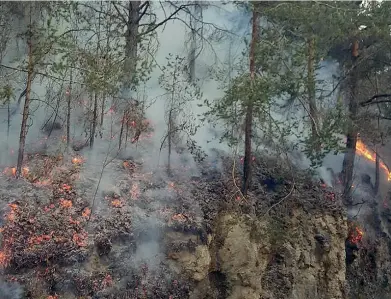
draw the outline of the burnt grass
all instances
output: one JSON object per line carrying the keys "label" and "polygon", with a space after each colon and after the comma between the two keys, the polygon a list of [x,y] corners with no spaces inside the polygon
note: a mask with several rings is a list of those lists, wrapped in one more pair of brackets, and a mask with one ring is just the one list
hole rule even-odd
{"label": "burnt grass", "polygon": [[[0,177],[4,189],[19,186],[15,192],[9,194],[6,189],[1,192],[0,199],[3,209],[0,262],[7,281],[19,283],[23,288],[25,298],[40,298],[58,295],[62,298],[151,298],[187,298],[195,282],[171,272],[164,257],[153,263],[137,258],[139,245],[151,242],[162,244],[159,254],[163,255],[170,251],[188,250],[192,252],[198,244],[207,244],[207,235],[214,231],[214,222],[219,212],[228,210],[251,214],[255,217],[264,217],[266,212],[273,217],[278,217],[297,206],[307,210],[324,210],[341,214],[341,205],[337,194],[332,201],[328,195],[331,191],[311,179],[311,174],[295,170],[281,161],[257,157],[253,163],[254,171],[250,193],[247,199],[241,198],[238,189],[241,173],[240,161],[235,163],[236,167],[233,175],[233,160],[226,157],[220,157],[223,167],[217,170],[204,163],[197,174],[183,175],[183,169],[173,170],[170,176],[140,175],[140,161],[114,159],[119,175],[115,191],[104,191],[98,197],[100,210],[95,210],[91,198],[77,184],[82,165],[72,165],[70,158],[33,155],[27,161],[31,170],[23,179],[17,180],[6,175]],[[197,236],[196,241],[169,244],[164,242],[164,233],[170,231]],[[130,194],[136,184],[139,191],[136,200]],[[44,180],[50,180],[50,184],[39,184]]]}

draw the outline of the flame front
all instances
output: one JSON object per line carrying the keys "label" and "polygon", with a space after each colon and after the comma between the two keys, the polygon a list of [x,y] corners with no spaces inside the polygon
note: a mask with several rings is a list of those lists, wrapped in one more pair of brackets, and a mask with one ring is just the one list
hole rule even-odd
{"label": "flame front", "polygon": [[[366,147],[366,146],[361,140],[357,140],[356,147],[356,153],[361,156],[362,156],[371,161],[374,162],[376,161],[376,154],[372,151]],[[391,173],[386,165],[381,161],[380,162],[380,168],[381,168],[386,171],[388,181],[391,181]]]}

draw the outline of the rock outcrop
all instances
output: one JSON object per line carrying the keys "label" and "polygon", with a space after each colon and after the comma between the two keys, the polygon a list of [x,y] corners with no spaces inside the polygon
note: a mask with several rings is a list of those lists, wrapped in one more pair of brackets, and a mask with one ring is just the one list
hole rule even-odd
{"label": "rock outcrop", "polygon": [[[299,299],[314,298],[341,299],[346,298],[345,263],[345,240],[347,233],[347,223],[342,214],[307,213],[303,209],[297,208],[286,215],[286,219],[276,219],[269,217],[258,219],[246,215],[234,213],[223,213],[217,216],[213,232],[208,237],[208,244],[195,246],[192,252],[187,249],[168,255],[176,269],[195,281],[197,285],[192,293],[191,298],[261,299],[275,299],[284,298]],[[178,233],[175,238],[184,242],[197,242],[196,237]]]}

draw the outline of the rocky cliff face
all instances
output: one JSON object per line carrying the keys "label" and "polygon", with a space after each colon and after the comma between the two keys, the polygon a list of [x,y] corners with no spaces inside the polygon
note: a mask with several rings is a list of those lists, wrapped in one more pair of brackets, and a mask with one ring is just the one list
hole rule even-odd
{"label": "rocky cliff face", "polygon": [[[339,299],[346,298],[345,261],[345,240],[347,233],[347,226],[346,219],[340,214],[307,213],[303,208],[292,209],[285,219],[274,219],[268,216],[261,219],[254,219],[247,215],[232,213],[222,213],[217,216],[213,232],[208,235],[208,243],[204,245],[197,245],[193,252],[183,251],[170,256],[174,267],[194,280],[196,285],[189,298],[267,299],[288,298],[297,299],[316,298]],[[177,235],[176,240],[181,239],[185,242],[192,237],[184,235]]]}

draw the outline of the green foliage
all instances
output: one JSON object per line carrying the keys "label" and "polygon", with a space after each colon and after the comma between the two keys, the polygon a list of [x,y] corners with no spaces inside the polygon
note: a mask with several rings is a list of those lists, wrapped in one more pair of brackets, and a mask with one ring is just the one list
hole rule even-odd
{"label": "green foliage", "polygon": [[6,85],[0,88],[0,100],[2,104],[6,104],[10,102],[10,100],[13,95],[13,87],[12,89],[11,85]]}
{"label": "green foliage", "polygon": [[[322,120],[322,125],[319,131],[316,140],[311,136],[307,137],[303,140],[304,145],[304,149],[303,151],[310,160],[311,162],[311,167],[318,167],[322,165],[322,162],[325,156],[331,152],[337,153],[341,152],[345,149],[341,144],[341,136],[346,132],[347,122],[347,115],[345,115],[344,110],[341,104],[338,104],[335,109],[331,109],[327,111]],[[319,143],[321,144],[321,149],[319,152],[316,148]]]}

